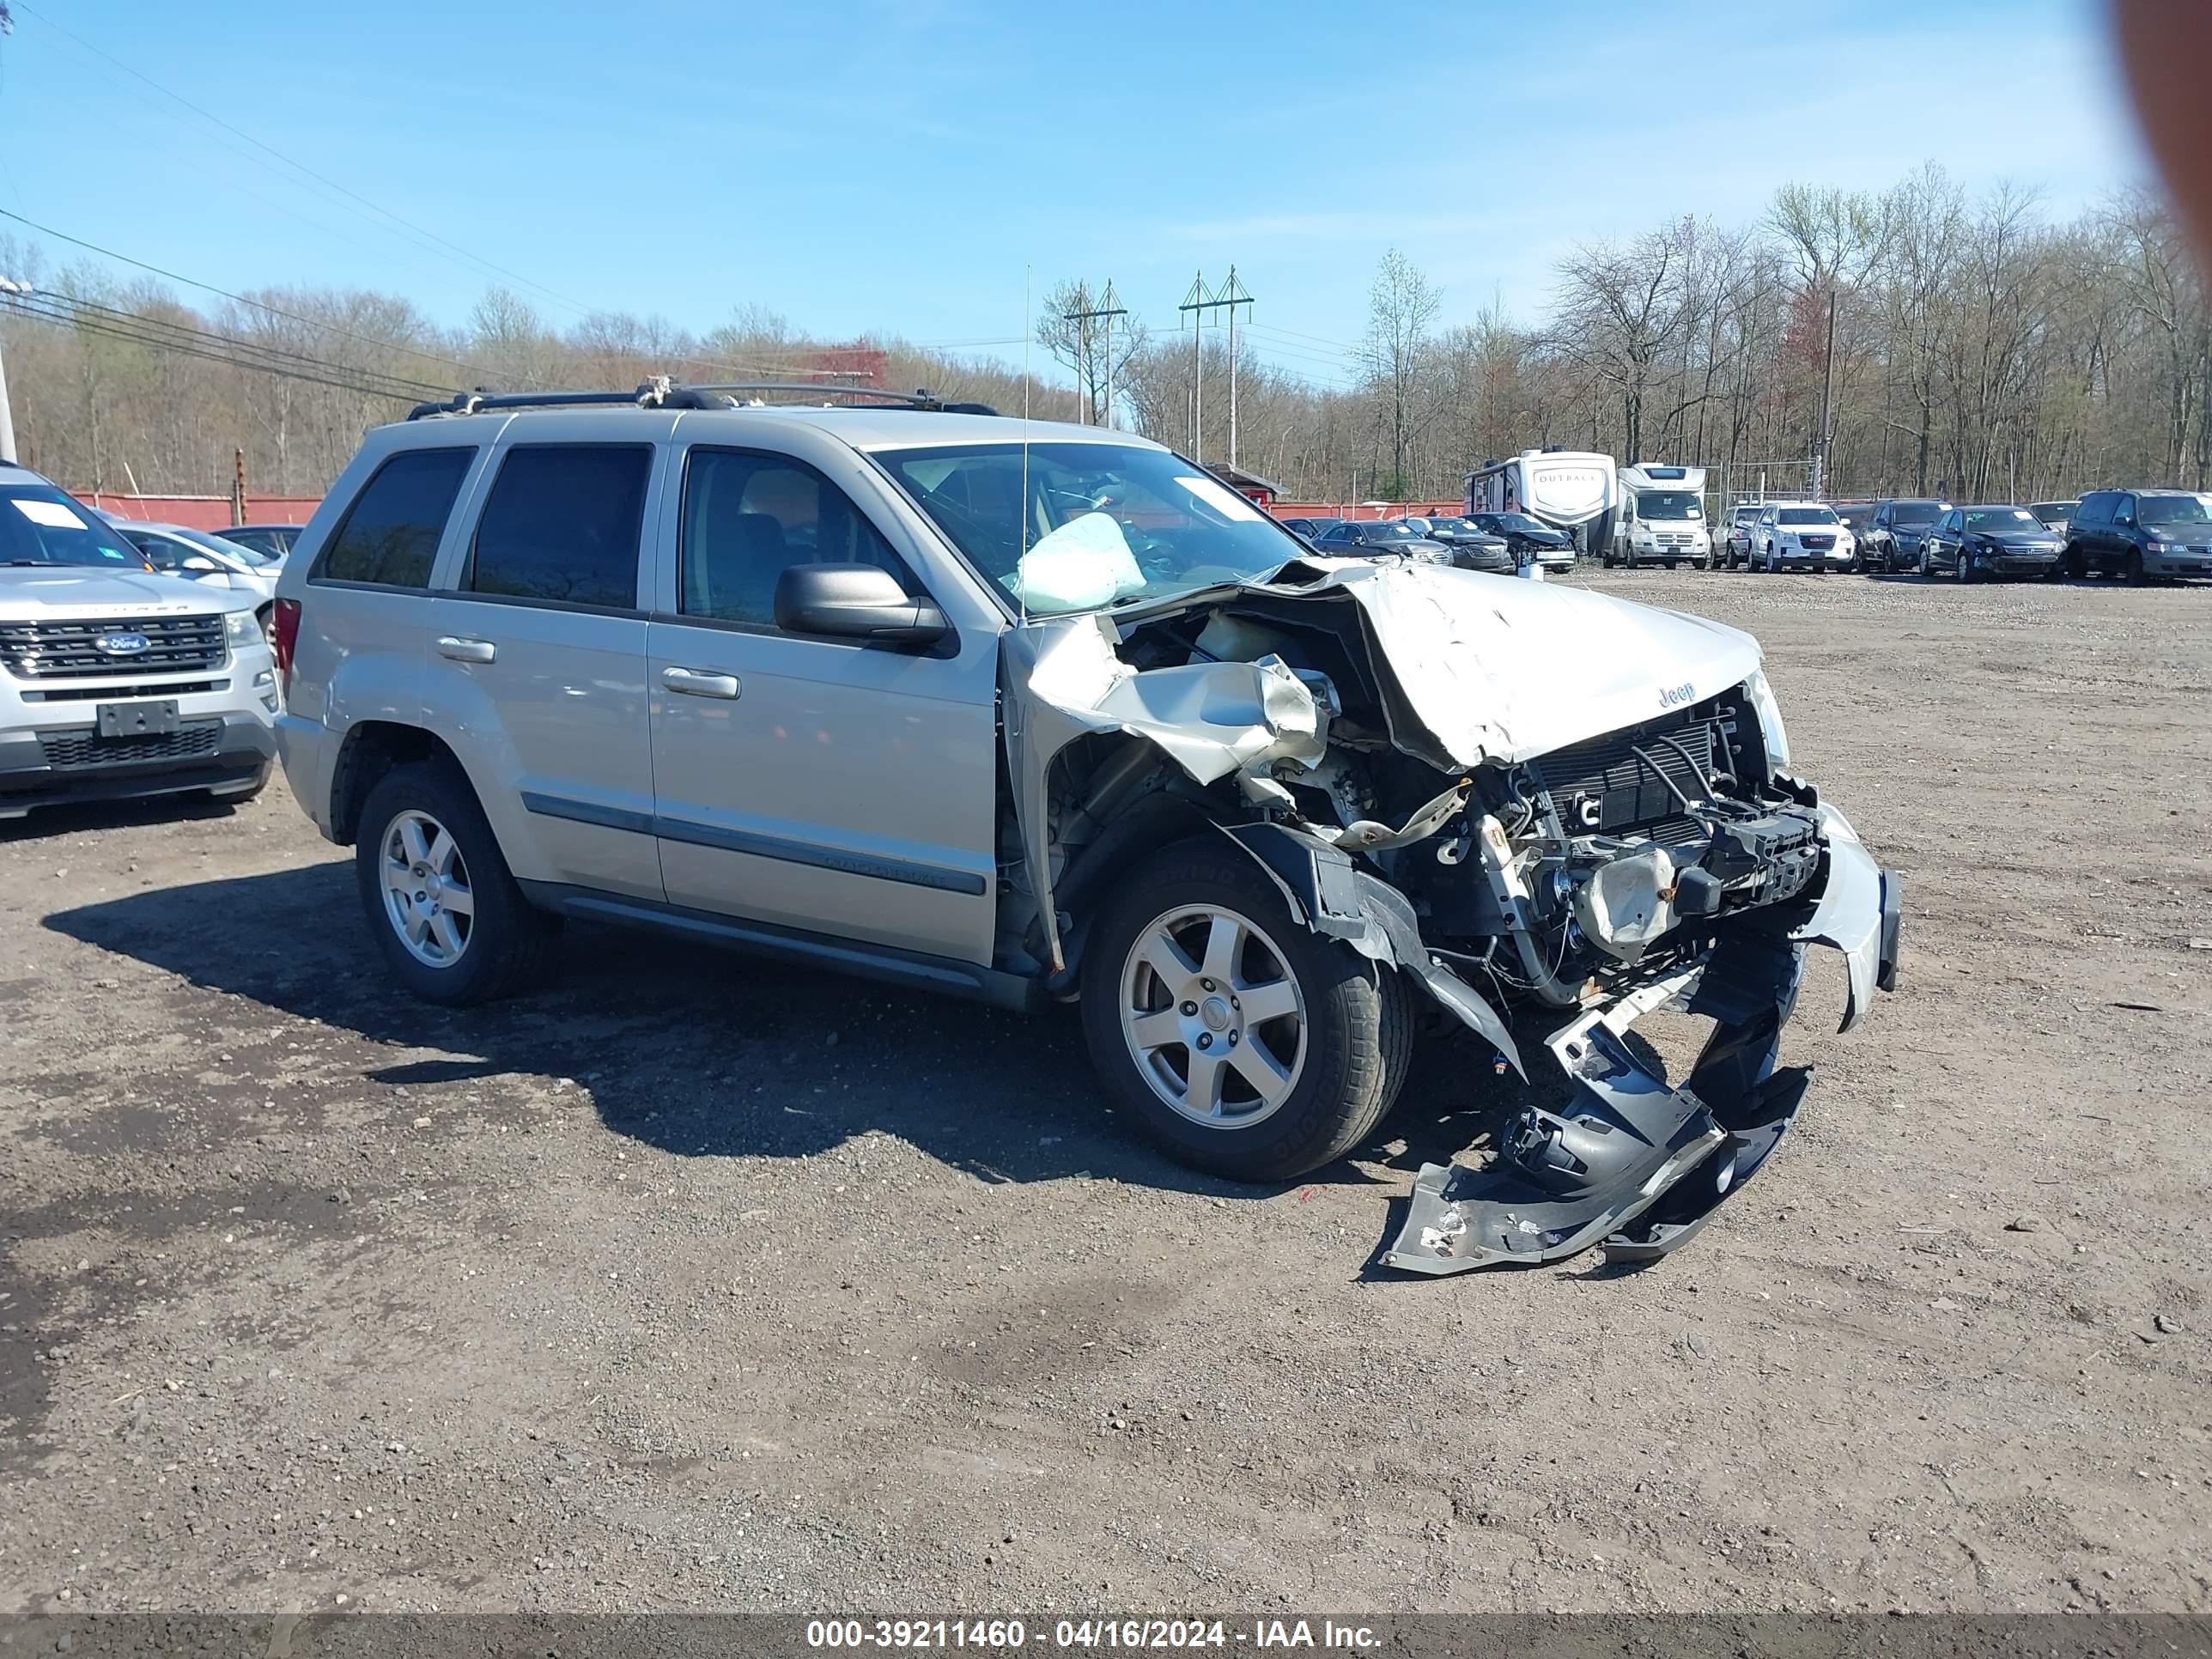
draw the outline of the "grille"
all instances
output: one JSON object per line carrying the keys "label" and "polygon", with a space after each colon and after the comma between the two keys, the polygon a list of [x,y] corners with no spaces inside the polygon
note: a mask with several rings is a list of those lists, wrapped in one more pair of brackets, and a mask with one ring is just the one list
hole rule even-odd
{"label": "grille", "polygon": [[173,732],[101,738],[94,728],[76,728],[40,734],[40,742],[48,765],[58,769],[76,769],[192,759],[215,756],[219,749],[222,726],[219,720],[186,723]]}
{"label": "grille", "polygon": [[159,682],[147,684],[64,686],[45,690],[26,690],[20,694],[25,702],[52,702],[107,701],[144,696],[175,696],[227,690],[229,683],[226,678],[211,680]]}
{"label": "grille", "polygon": [[[0,665],[21,679],[41,679],[203,671],[217,667],[225,661],[224,620],[220,615],[206,616],[0,623]],[[149,649],[125,656],[99,651],[95,642],[106,635],[125,633],[144,635]]]}
{"label": "grille", "polygon": [[[1632,750],[1640,746],[1689,800],[1698,800],[1705,791],[1683,756],[1658,738],[1662,735],[1678,742],[1710,776],[1735,769],[1724,750],[1716,768],[1715,749],[1734,732],[1734,708],[1705,706],[1702,712],[1686,711],[1553,751],[1536,763],[1568,834],[1644,832],[1664,841],[1697,833],[1693,822],[1682,814],[1680,802]],[[1594,801],[1598,810],[1595,823],[1589,823],[1586,804]]]}
{"label": "grille", "polygon": [[1833,534],[1806,534],[1800,537],[1801,544],[1808,550],[1826,550],[1834,546],[1835,539]]}

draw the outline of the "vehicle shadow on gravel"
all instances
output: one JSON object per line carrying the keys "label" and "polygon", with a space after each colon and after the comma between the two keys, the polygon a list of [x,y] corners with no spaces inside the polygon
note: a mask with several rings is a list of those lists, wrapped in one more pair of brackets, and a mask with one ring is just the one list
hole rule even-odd
{"label": "vehicle shadow on gravel", "polygon": [[0,818],[0,845],[32,842],[76,833],[149,825],[218,820],[237,816],[241,803],[198,796],[181,795],[111,802],[98,802],[37,808],[21,818]]}
{"label": "vehicle shadow on gravel", "polygon": [[[360,920],[351,862],[335,863],[150,890],[47,915],[52,931],[170,972],[197,987],[251,1000],[364,1039],[361,1076],[387,1087],[480,1084],[486,1120],[541,1110],[547,1085],[572,1080],[613,1132],[679,1156],[796,1158],[824,1153],[870,1130],[890,1133],[987,1183],[1087,1176],[1203,1194],[1255,1199],[1314,1183],[1373,1182],[1349,1161],[1284,1186],[1255,1186],[1209,1177],[1166,1159],[1115,1116],[1097,1086],[1072,1008],[1030,1017],[629,931],[570,925],[556,981],[545,990],[483,1008],[448,1011],[415,1000],[386,978]],[[1384,1127],[1389,1149],[1363,1153],[1409,1170],[1469,1142],[1464,1117],[1421,1109],[1419,1098],[1454,1081],[1449,1044],[1439,1062],[1417,1065],[1405,1107]],[[246,1054],[252,1038],[236,1032],[229,1040]]]}

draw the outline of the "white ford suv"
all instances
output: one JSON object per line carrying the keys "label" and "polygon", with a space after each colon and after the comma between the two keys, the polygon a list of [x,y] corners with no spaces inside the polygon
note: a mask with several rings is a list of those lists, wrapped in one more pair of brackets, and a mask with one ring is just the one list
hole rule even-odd
{"label": "white ford suv", "polygon": [[0,819],[24,817],[32,808],[73,802],[197,793],[234,801],[251,797],[264,787],[274,757],[278,695],[273,664],[250,592],[207,589],[182,578],[153,573],[129,538],[44,478],[20,467],[0,464]]}

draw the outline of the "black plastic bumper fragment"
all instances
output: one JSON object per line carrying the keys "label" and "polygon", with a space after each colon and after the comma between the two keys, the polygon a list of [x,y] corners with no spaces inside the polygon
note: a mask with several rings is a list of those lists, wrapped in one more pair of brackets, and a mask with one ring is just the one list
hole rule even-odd
{"label": "black plastic bumper fragment", "polygon": [[[1635,992],[1608,1011],[1589,1011],[1553,1035],[1547,1045],[1571,1079],[1572,1097],[1555,1112],[1528,1105],[1507,1129],[1496,1159],[1480,1170],[1429,1164],[1416,1176],[1404,1225],[1382,1259],[1383,1266],[1433,1276],[1490,1267],[1542,1265],[1603,1243],[1609,1261],[1651,1260],[1686,1243],[1775,1151],[1804,1098],[1809,1072],[1774,1070],[1781,1027],[1795,1003],[1802,975],[1802,948],[1772,940],[1735,939],[1719,945],[1676,999],[1664,983]],[[1677,1087],[1646,1069],[1621,1038],[1632,1020],[1672,1000],[1717,1023],[1689,1077]]]}
{"label": "black plastic bumper fragment", "polygon": [[1650,1261],[1670,1253],[1696,1237],[1727,1199],[1743,1186],[1770,1157],[1794,1121],[1811,1081],[1810,1068],[1791,1068],[1774,1073],[1755,1091],[1751,1109],[1740,1122],[1723,1124],[1728,1136],[1692,1178],[1678,1181],[1630,1224],[1605,1237],[1604,1251],[1609,1264]]}

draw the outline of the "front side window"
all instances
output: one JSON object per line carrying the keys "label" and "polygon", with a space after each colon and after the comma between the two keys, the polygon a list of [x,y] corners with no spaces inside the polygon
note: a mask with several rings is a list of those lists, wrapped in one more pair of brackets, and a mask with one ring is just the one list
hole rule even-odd
{"label": "front side window", "polygon": [[146,562],[129,537],[58,489],[44,484],[0,485],[0,567],[58,565],[98,567],[143,571]]}
{"label": "front side window", "polygon": [[426,587],[443,532],[475,453],[472,447],[409,450],[392,456],[380,466],[356,499],[322,556],[316,574],[324,580],[411,588]]}
{"label": "front side window", "polygon": [[986,581],[1030,613],[1065,613],[1162,597],[1212,585],[1261,580],[1299,554],[1299,544],[1246,500],[1170,452],[1133,444],[1058,442],[985,444],[878,451],[873,457]]}
{"label": "front side window", "polygon": [[811,467],[790,457],[763,453],[695,448],[686,470],[681,533],[679,604],[684,615],[765,628],[775,627],[774,594],[783,570],[797,564],[855,562],[875,565],[894,575],[910,595],[923,592],[909,569],[843,492]]}
{"label": "front side window", "polygon": [[603,609],[629,610],[636,605],[640,534],[652,456],[650,447],[636,445],[546,445],[514,447],[504,457],[480,518],[464,587],[477,593]]}

